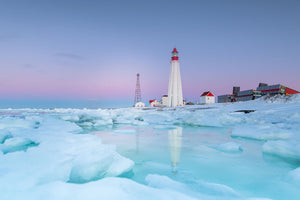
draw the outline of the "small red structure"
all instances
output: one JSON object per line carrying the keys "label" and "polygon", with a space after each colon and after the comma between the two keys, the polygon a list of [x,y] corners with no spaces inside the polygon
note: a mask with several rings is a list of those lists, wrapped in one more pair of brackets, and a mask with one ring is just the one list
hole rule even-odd
{"label": "small red structure", "polygon": [[153,100],[149,100],[149,103],[151,107],[155,107],[159,106],[160,103],[155,99]]}

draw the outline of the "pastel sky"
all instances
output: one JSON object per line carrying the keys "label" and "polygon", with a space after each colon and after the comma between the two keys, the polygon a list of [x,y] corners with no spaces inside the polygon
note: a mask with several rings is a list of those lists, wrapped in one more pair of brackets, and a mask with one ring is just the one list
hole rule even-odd
{"label": "pastel sky", "polygon": [[144,1],[56,0],[0,0],[0,98],[25,99],[134,99],[136,72],[141,74],[142,97],[144,101],[167,94],[171,52],[175,45],[179,52],[184,98],[194,100],[204,91],[210,90],[217,95],[231,92],[233,85],[241,86],[241,89],[256,88],[259,82],[274,84],[280,83],[300,91],[300,11],[300,0],[229,0],[219,1],[215,0],[159,1]]}

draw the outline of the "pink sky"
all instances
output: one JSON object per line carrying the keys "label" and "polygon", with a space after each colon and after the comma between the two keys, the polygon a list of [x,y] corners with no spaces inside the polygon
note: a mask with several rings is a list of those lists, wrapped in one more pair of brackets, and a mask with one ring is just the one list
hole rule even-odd
{"label": "pink sky", "polygon": [[167,93],[171,54],[172,48],[176,46],[179,52],[183,89],[183,94],[186,99],[196,100],[202,92],[209,90],[217,95],[231,93],[232,86],[240,86],[242,90],[256,88],[259,82],[265,82],[269,84],[282,84],[300,91],[300,59],[299,55],[300,49],[299,2],[273,2],[272,5],[262,1],[243,2],[230,1],[217,3],[195,1],[190,3],[180,2],[173,4],[162,2],[160,4],[140,2],[135,4],[121,3],[117,6],[108,2],[102,3],[95,1],[66,3],[53,1],[49,2],[19,2],[18,4],[7,2],[0,7],[1,26],[0,41],[0,98],[6,98],[83,99],[134,99],[136,72],[141,74],[142,97],[147,100],[151,98],[158,98]]}

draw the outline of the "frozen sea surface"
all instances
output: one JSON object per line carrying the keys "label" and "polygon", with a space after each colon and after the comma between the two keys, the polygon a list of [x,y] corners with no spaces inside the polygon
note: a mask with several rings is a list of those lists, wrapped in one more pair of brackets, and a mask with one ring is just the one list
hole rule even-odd
{"label": "frozen sea surface", "polygon": [[[174,108],[144,109],[126,108],[114,109],[0,109],[0,200],[27,199],[138,199],[249,199],[300,199],[300,95],[295,95],[287,98],[274,98],[263,101],[259,100],[249,102],[192,106]],[[238,112],[242,110],[256,110],[250,113]]]}

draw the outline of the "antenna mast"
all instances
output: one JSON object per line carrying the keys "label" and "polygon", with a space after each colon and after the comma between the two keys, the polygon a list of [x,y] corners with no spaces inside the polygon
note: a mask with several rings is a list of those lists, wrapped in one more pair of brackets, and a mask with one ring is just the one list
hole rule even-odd
{"label": "antenna mast", "polygon": [[140,75],[141,74],[137,73],[136,86],[135,93],[134,106],[137,102],[141,102],[141,93],[140,82],[140,78],[139,80]]}

